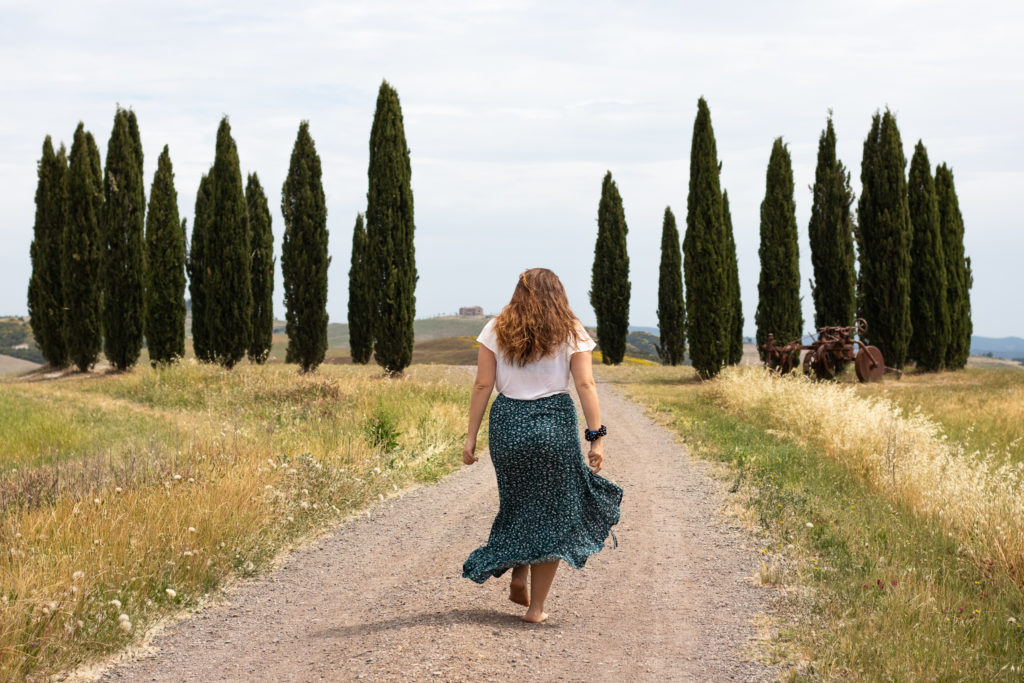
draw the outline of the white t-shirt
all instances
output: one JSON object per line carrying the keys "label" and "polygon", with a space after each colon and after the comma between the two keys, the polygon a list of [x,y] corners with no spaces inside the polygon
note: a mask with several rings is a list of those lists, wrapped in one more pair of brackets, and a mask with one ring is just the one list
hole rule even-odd
{"label": "white t-shirt", "polygon": [[577,323],[582,335],[582,340],[574,343],[566,342],[554,354],[520,366],[509,362],[499,348],[495,328],[496,318],[492,318],[487,323],[476,340],[494,353],[497,361],[495,383],[497,391],[509,398],[523,400],[532,400],[560,393],[568,393],[570,385],[570,358],[574,353],[592,350],[597,344],[578,321]]}

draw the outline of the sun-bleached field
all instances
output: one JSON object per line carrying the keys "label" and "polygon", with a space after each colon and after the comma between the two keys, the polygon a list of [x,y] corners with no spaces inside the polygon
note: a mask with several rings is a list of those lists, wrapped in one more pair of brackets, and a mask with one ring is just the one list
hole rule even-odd
{"label": "sun-bleached field", "polygon": [[231,371],[187,361],[165,370],[138,368],[132,373],[68,377],[55,381],[18,380],[0,383],[0,549],[0,680],[57,672],[126,646],[157,619],[191,605],[230,579],[258,572],[285,546],[385,496],[395,495],[413,483],[438,479],[459,463],[471,375],[459,368],[414,365],[401,380],[385,380],[377,367],[325,366],[316,374],[297,375],[292,365],[240,366]]}

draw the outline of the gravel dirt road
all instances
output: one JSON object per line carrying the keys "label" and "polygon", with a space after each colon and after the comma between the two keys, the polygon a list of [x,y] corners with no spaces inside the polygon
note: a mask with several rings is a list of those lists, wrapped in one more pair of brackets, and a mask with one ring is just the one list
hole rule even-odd
{"label": "gravel dirt road", "polygon": [[604,474],[625,489],[617,548],[608,545],[579,572],[562,563],[547,603],[548,622],[532,626],[519,620],[524,608],[507,601],[507,576],[478,585],[461,578],[461,565],[471,550],[485,542],[498,503],[493,470],[486,456],[436,485],[419,488],[382,503],[323,538],[290,554],[274,573],[232,588],[221,602],[173,626],[154,639],[148,656],[119,664],[101,675],[104,681],[307,681],[328,680],[409,681],[676,681],[771,680],[775,673],[746,655],[758,631],[751,621],[770,610],[771,592],[755,584],[760,558],[755,540],[720,514],[725,486],[708,475],[703,464],[691,460],[670,432],[654,424],[609,384],[599,383],[603,419],[609,427]]}

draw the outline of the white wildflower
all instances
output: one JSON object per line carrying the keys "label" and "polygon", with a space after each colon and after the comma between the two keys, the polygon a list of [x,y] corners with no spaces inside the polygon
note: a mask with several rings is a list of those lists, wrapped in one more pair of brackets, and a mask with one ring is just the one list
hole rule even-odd
{"label": "white wildflower", "polygon": [[94,498],[94,499],[93,503],[98,505],[102,502],[100,498]]}
{"label": "white wildflower", "polygon": [[126,620],[119,622],[119,627],[122,631],[129,632],[132,630],[132,623]]}
{"label": "white wildflower", "polygon": [[175,481],[179,481],[182,478],[180,474],[175,474],[174,476],[173,474],[173,478]]}
{"label": "white wildflower", "polygon": [[120,622],[129,621],[130,621],[130,619],[129,615],[125,613],[121,613],[118,618]]}
{"label": "white wildflower", "polygon": [[196,528],[191,526],[186,530],[190,533],[196,533]]}
{"label": "white wildflower", "polygon": [[171,588],[167,588],[165,591],[166,595],[172,599],[174,599],[175,598],[177,594],[175,590]]}
{"label": "white wildflower", "polygon": [[806,525],[809,528],[813,528],[813,526],[814,526],[812,522],[807,522]]}
{"label": "white wildflower", "polygon": [[72,578],[73,581],[77,581],[82,579],[85,575],[83,571],[79,570],[73,573]]}
{"label": "white wildflower", "polygon": [[113,599],[108,602],[108,604],[114,607],[115,609],[120,610],[120,609],[122,605],[121,601],[117,599]]}
{"label": "white wildflower", "polygon": [[114,488],[116,493],[120,493],[124,490],[119,486]]}

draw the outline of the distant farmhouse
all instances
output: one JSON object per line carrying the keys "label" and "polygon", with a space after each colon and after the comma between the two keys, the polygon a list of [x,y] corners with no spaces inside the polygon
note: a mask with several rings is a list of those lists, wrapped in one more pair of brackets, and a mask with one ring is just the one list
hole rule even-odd
{"label": "distant farmhouse", "polygon": [[460,307],[458,315],[467,317],[472,316],[483,316],[483,310],[481,306],[470,306],[466,307]]}

